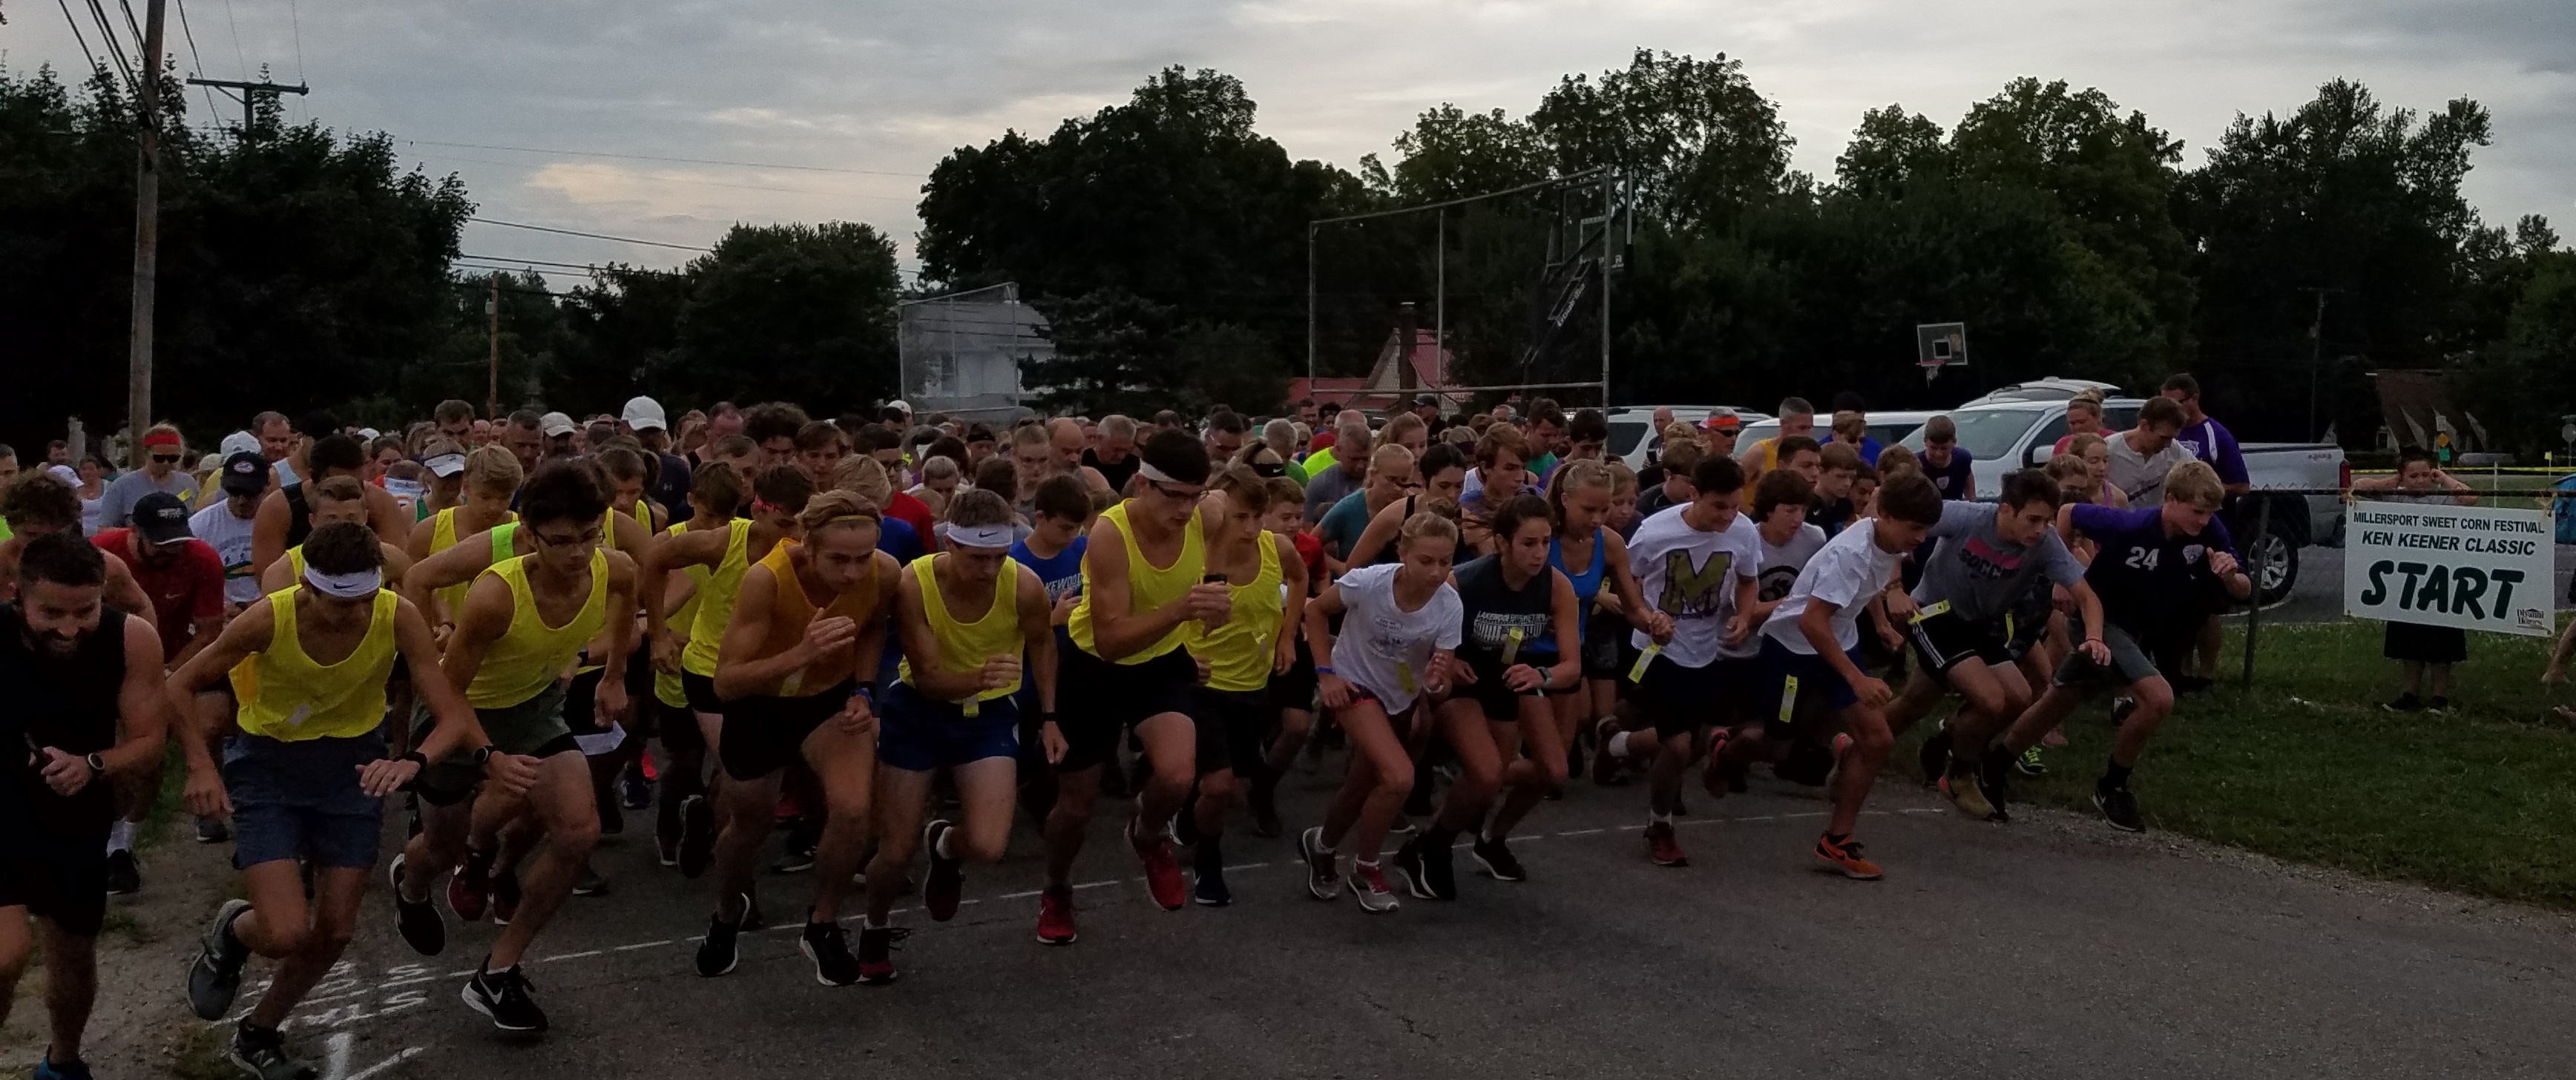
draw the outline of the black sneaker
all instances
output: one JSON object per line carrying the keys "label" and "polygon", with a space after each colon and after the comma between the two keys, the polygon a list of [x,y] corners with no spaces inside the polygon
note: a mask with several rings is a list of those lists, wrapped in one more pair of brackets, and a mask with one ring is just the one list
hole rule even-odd
{"label": "black sneaker", "polygon": [[862,978],[860,960],[849,951],[847,932],[837,922],[815,923],[809,921],[802,932],[799,944],[800,952],[812,962],[818,983],[828,986],[848,986]]}
{"label": "black sneaker", "polygon": [[1489,839],[1479,836],[1470,851],[1485,874],[1499,881],[1516,882],[1525,880],[1526,873],[1523,867],[1509,850],[1503,838]]}
{"label": "black sneaker", "polygon": [[1229,906],[1232,894],[1224,878],[1224,862],[1220,845],[1212,840],[1203,840],[1195,845],[1193,899],[1198,905],[1216,907]]}
{"label": "black sneaker", "polygon": [[621,778],[622,798],[624,810],[641,810],[651,805],[654,800],[653,782],[644,777],[638,764],[630,762]]}
{"label": "black sneaker", "polygon": [[497,927],[506,927],[512,920],[523,897],[520,879],[515,866],[504,869],[496,869],[490,879],[492,888],[489,912],[492,923]]}
{"label": "black sneaker", "polygon": [[2392,701],[2383,704],[2383,709],[2392,712],[2412,712],[2421,710],[2425,705],[2415,693],[2407,692],[2402,694]]}
{"label": "black sneaker", "polygon": [[780,857],[772,863],[769,869],[774,874],[790,874],[810,871],[815,864],[816,846],[791,831]]}
{"label": "black sneaker", "polygon": [[1418,898],[1427,899],[1434,898],[1422,876],[1420,856],[1421,838],[1418,836],[1405,842],[1394,855],[1388,868],[1407,891]]}
{"label": "black sneaker", "polygon": [[2450,708],[2450,704],[2446,696],[2440,695],[2433,695],[2425,701],[2425,711],[2436,714],[2446,714]]}
{"label": "black sneaker", "polygon": [[105,863],[104,875],[105,891],[108,895],[129,895],[140,891],[142,886],[136,859],[131,849],[118,849],[108,853]]}
{"label": "black sneaker", "polygon": [[940,841],[956,827],[952,822],[940,818],[925,826],[922,845],[928,854],[930,867],[922,893],[925,908],[934,921],[947,921],[953,918],[961,904],[962,886],[962,860],[942,857],[937,853]]}
{"label": "black sneaker", "polygon": [[1394,868],[1402,879],[1409,894],[1418,899],[1447,901],[1456,899],[1450,847],[1444,843],[1428,842],[1418,837],[1399,848],[1394,860]]}
{"label": "black sneaker", "polygon": [[201,1020],[219,1021],[229,1010],[239,989],[241,970],[251,951],[232,934],[232,923],[252,906],[247,900],[231,899],[221,906],[210,927],[201,940],[201,952],[188,969],[186,987],[192,1010]]}
{"label": "black sneaker", "polygon": [[1991,809],[1990,822],[2008,822],[2009,779],[2023,758],[2017,755],[2007,755],[1999,744],[1990,747],[1980,762],[1979,787]]}
{"label": "black sneaker", "polygon": [[1923,787],[1936,788],[1947,771],[1952,744],[1952,738],[1945,725],[1926,738],[1918,750],[1918,761],[1921,771]]}
{"label": "black sneaker", "polygon": [[319,1073],[310,1063],[294,1058],[286,1052],[281,1034],[277,1029],[260,1027],[245,1018],[235,1026],[225,1057],[259,1080],[315,1080]]}
{"label": "black sneaker", "polygon": [[680,811],[681,831],[676,854],[676,865],[684,878],[694,879],[702,876],[711,863],[712,851],[717,832],[714,810],[706,795],[690,795],[683,800]]}
{"label": "black sneaker", "polygon": [[2133,795],[2125,785],[2114,787],[2104,783],[2097,783],[2093,801],[2110,825],[2123,831],[2143,832],[2146,827]]}
{"label": "black sneaker", "polygon": [[226,842],[232,837],[229,828],[223,819],[211,817],[196,818],[195,827],[195,837],[197,842],[204,844],[213,844]]}
{"label": "black sneaker", "polygon": [[517,966],[501,971],[478,970],[463,987],[461,995],[467,1005],[489,1018],[497,1029],[511,1033],[544,1032],[548,1026],[545,1014],[534,1002],[532,996],[533,986]]}
{"label": "black sneaker", "polygon": [[720,912],[711,918],[707,934],[696,955],[696,971],[703,977],[716,977],[732,972],[739,963],[737,939],[753,910],[748,895],[743,898],[746,906],[743,922],[729,923],[722,919]]}
{"label": "black sneaker", "polygon": [[896,927],[869,927],[862,924],[857,969],[858,982],[870,985],[883,985],[895,981],[897,974],[890,955],[896,943],[911,935],[911,929]]}
{"label": "black sneaker", "polygon": [[387,868],[388,888],[397,910],[397,926],[402,939],[420,955],[433,957],[443,951],[445,940],[443,918],[437,914],[435,902],[431,900],[409,901],[402,897],[402,882],[406,861],[405,855],[397,854]]}
{"label": "black sneaker", "polygon": [[571,892],[577,896],[597,896],[606,894],[610,887],[608,880],[591,865],[586,862]]}

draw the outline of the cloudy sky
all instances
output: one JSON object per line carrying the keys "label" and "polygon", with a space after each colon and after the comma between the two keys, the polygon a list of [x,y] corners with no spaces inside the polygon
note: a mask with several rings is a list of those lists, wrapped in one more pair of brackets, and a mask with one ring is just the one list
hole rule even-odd
{"label": "cloudy sky", "polygon": [[[2144,3],[1970,0],[1645,0],[1479,3],[1462,0],[951,0],[934,4],[863,0],[408,0],[187,0],[190,49],[173,0],[171,44],[183,72],[238,79],[266,64],[281,81],[309,80],[313,94],[288,100],[291,116],[345,129],[389,131],[424,169],[461,174],[488,218],[703,246],[736,221],[855,219],[876,223],[908,247],[920,177],[953,146],[984,142],[1010,127],[1039,131],[1117,100],[1162,65],[1219,68],[1242,78],[1261,107],[1260,127],[1295,155],[1351,166],[1439,102],[1524,113],[1560,75],[1623,65],[1632,47],[1740,57],[1756,87],[1777,101],[1797,141],[1796,165],[1825,176],[1862,109],[1897,101],[1946,125],[2012,77],[2028,75],[2097,87],[2184,140],[2195,164],[2235,114],[2292,109],[2329,77],[2360,78],[2387,101],[2427,110],[2466,94],[2493,110],[2496,144],[2478,153],[2468,192],[2491,223],[2542,212],[2576,235],[2576,3],[2562,0],[2150,0]],[[477,256],[673,265],[689,252],[471,224],[464,249]],[[64,18],[51,4],[9,3],[0,56],[13,71],[86,66]],[[202,92],[189,101],[193,120],[210,112]]]}

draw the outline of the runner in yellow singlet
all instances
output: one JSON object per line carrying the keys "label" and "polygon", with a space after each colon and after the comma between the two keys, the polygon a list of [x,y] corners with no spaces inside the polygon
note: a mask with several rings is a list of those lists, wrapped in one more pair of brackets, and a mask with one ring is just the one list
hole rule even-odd
{"label": "runner in yellow singlet", "polygon": [[[644,622],[656,671],[678,674],[684,698],[698,725],[706,753],[720,753],[726,702],[717,695],[713,683],[719,652],[745,573],[785,541],[802,535],[797,518],[815,492],[810,479],[790,465],[770,467],[751,480],[747,514],[731,519],[726,528],[690,531],[662,539],[643,563]],[[717,826],[712,791],[682,797],[676,863],[685,878],[702,876],[711,861]],[[681,624],[671,618],[668,603],[671,571],[708,570],[706,581],[696,590],[697,606],[693,619]],[[719,461],[700,466],[692,484],[705,484],[712,469],[732,469]]]}
{"label": "runner in yellow singlet", "polygon": [[[537,779],[524,795],[487,789],[472,801],[469,837],[459,810],[472,789],[472,775],[453,761],[437,763],[421,786],[424,829],[407,850],[402,896],[421,897],[441,866],[456,866],[448,891],[451,908],[471,922],[488,907],[506,927],[464,992],[467,1002],[507,1032],[543,1031],[546,1023],[517,967],[534,937],[568,897],[600,831],[587,764],[564,719],[565,679],[591,641],[607,631],[606,670],[595,691],[596,715],[623,724],[628,705],[623,672],[635,605],[638,571],[624,553],[602,550],[607,497],[596,471],[581,461],[547,463],[522,491],[519,534],[534,553],[494,562],[493,545],[463,544],[414,568],[414,593],[469,579],[473,585],[443,654],[442,669],[464,692],[497,750],[539,758]],[[512,861],[538,838],[544,836],[543,854],[520,889]]]}
{"label": "runner in yellow singlet", "polygon": [[1070,877],[1099,790],[1099,771],[1130,728],[1142,739],[1153,773],[1137,794],[1137,812],[1125,831],[1145,869],[1150,893],[1168,911],[1186,904],[1187,887],[1168,843],[1167,824],[1182,803],[1195,774],[1199,739],[1222,737],[1194,714],[1199,668],[1182,646],[1193,632],[1185,623],[1221,626],[1230,620],[1229,590],[1223,582],[1206,583],[1206,536],[1217,526],[1222,500],[1202,500],[1211,467],[1204,444],[1178,429],[1152,435],[1142,450],[1137,494],[1099,515],[1086,542],[1081,598],[1067,627],[1075,647],[1063,656],[1060,688],[1069,707],[1055,725],[1067,748],[1058,762],[1060,793],[1046,823],[1047,883],[1040,896],[1039,937],[1047,944],[1068,944],[1076,939]]}
{"label": "runner in yellow singlet", "polygon": [[[360,482],[351,477],[335,476],[306,487],[314,528],[333,522],[369,523],[368,508]],[[290,548],[261,575],[261,593],[267,595],[291,587],[302,581],[306,568],[303,544]],[[403,549],[380,542],[379,562],[386,589],[398,592],[405,573],[414,562]],[[408,709],[397,709],[397,715],[408,715]]]}
{"label": "runner in yellow singlet", "polygon": [[[861,982],[884,983],[896,978],[889,949],[898,932],[887,921],[892,905],[904,892],[917,841],[930,852],[930,872],[923,889],[924,905],[934,922],[952,918],[960,902],[963,862],[995,863],[1004,852],[1016,799],[1019,718],[1014,696],[1026,678],[1034,681],[1040,716],[1053,720],[1056,652],[1046,591],[1035,572],[1009,558],[1013,535],[1011,506],[996,492],[968,489],[951,501],[946,552],[914,560],[902,577],[897,600],[902,652],[899,681],[885,694],[879,729],[880,790],[876,793],[880,846],[868,870],[867,913],[858,951]],[[953,772],[962,821],[934,820],[916,832],[934,775],[943,768]]]}
{"label": "runner in yellow singlet", "polygon": [[[525,477],[516,456],[501,446],[485,446],[467,455],[461,480],[464,505],[440,510],[432,517],[413,526],[405,551],[414,564],[455,547],[459,542],[515,520],[509,504]],[[470,582],[461,582],[436,592],[434,605],[422,611],[441,634],[453,621],[455,610],[463,604]]]}
{"label": "runner in yellow singlet", "polygon": [[1268,689],[1272,674],[1285,674],[1295,663],[1295,635],[1305,595],[1305,568],[1290,539],[1259,527],[1272,499],[1267,482],[1248,465],[1237,464],[1216,476],[1211,488],[1224,496],[1225,519],[1209,543],[1208,576],[1226,579],[1232,611],[1226,623],[1199,631],[1188,648],[1210,671],[1207,681],[1196,689],[1197,716],[1207,717],[1211,731],[1197,746],[1198,795],[1181,822],[1195,848],[1193,898],[1204,907],[1230,904],[1220,844],[1227,812],[1243,800],[1245,781],[1266,767],[1266,748],[1281,711]]}
{"label": "runner in yellow singlet", "polygon": [[[678,866],[689,799],[707,796],[707,737],[691,708],[682,673],[675,663],[667,670],[656,665],[653,671],[653,695],[663,752],[656,830],[657,856],[664,866]],[[742,478],[729,466],[712,462],[693,471],[689,500],[693,513],[686,522],[670,527],[656,543],[644,569],[649,595],[655,562],[690,534],[723,534],[729,551],[738,532],[747,546],[750,522],[734,517],[746,491]],[[718,567],[692,563],[679,576],[663,575],[669,581],[660,594],[660,608],[667,613],[668,634],[684,651],[691,640],[703,599],[712,592]],[[648,622],[645,638],[648,645],[658,641]],[[737,565],[733,579],[737,586],[742,565]],[[704,833],[711,840],[711,826]]]}
{"label": "runner in yellow singlet", "polygon": [[819,782],[825,819],[814,857],[815,897],[799,943],[822,981],[837,986],[856,981],[858,969],[838,920],[838,904],[860,866],[876,763],[874,693],[889,605],[901,568],[877,547],[882,521],[876,508],[852,492],[833,490],[813,495],[800,516],[804,542],[782,542],[744,574],[719,654],[713,687],[729,703],[718,758],[724,770],[722,829],[714,853],[720,884],[717,910],[695,962],[700,976],[727,974],[738,962],[736,939],[749,915],[754,858],[772,826],[783,775],[792,763],[805,763]]}
{"label": "runner in yellow singlet", "polygon": [[[253,952],[280,961],[260,1001],[233,1026],[231,1053],[267,1075],[285,1075],[271,1064],[293,1065],[277,1032],[295,1005],[335,966],[353,933],[366,880],[376,863],[384,796],[414,780],[429,758],[481,743],[480,728],[463,698],[437,671],[437,655],[427,621],[415,606],[381,586],[382,543],[367,529],[362,498],[346,522],[320,523],[300,550],[305,568],[298,582],[251,603],[213,642],[170,678],[166,695],[179,706],[231,673],[239,696],[238,733],[216,759],[214,732],[201,722],[182,725],[181,740],[188,768],[187,801],[201,816],[230,816],[248,899],[225,901],[188,976],[192,1006],[208,1021],[227,1017],[245,963]],[[393,757],[378,726],[386,710],[386,683],[398,657],[429,673],[419,688],[437,722],[416,752]],[[498,787],[525,786],[533,763],[504,755],[483,764]],[[405,935],[426,934],[433,953],[444,937],[434,912],[418,922],[426,902],[399,911]],[[309,902],[300,861],[309,858],[314,872]]]}

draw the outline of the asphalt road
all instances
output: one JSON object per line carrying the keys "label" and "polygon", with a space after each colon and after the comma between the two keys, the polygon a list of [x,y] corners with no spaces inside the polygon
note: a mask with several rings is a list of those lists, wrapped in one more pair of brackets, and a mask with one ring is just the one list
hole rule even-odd
{"label": "asphalt road", "polygon": [[[1682,832],[1693,865],[1661,869],[1643,859],[1641,790],[1574,784],[1570,800],[1542,807],[1517,847],[1534,876],[1516,886],[1462,876],[1462,899],[1377,915],[1305,898],[1286,841],[1233,840],[1235,907],[1164,912],[1152,905],[1111,831],[1125,804],[1107,799],[1081,870],[1082,940],[1059,949],[1035,942],[1032,841],[1023,829],[1008,861],[970,876],[960,918],[937,926],[915,911],[896,918],[920,930],[897,955],[902,981],[887,988],[817,986],[793,939],[811,876],[762,876],[765,910],[786,928],[747,937],[742,967],[711,981],[689,969],[713,889],[653,865],[644,835],[612,838],[600,858],[613,892],[571,901],[529,969],[555,1030],[534,1042],[498,1038],[457,996],[493,931],[453,924],[447,954],[424,961],[393,937],[389,902],[375,894],[346,968],[289,1022],[289,1036],[335,1080],[396,1076],[822,1077],[1543,1076],[2561,1076],[2576,1051],[2576,940],[2566,919],[2294,869],[2169,838],[2117,834],[2096,820],[2032,813],[2007,826],[1968,823],[1912,787],[1884,786],[1860,833],[1890,876],[1865,884],[1823,873],[1807,852],[1824,809],[1808,792],[1757,779],[1754,792],[1714,803],[1696,797]],[[1313,821],[1325,777],[1291,779],[1289,820]]]}

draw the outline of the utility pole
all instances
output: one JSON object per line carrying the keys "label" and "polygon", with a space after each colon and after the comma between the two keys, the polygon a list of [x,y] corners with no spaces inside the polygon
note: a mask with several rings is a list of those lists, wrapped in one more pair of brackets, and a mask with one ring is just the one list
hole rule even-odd
{"label": "utility pole", "polygon": [[1396,357],[1397,381],[1400,399],[1397,410],[1409,408],[1411,395],[1415,387],[1415,372],[1412,362],[1418,331],[1418,316],[1415,302],[1407,301],[1399,305],[1399,329],[1400,343]]}
{"label": "utility pole", "polygon": [[251,82],[231,80],[207,79],[191,77],[186,80],[187,85],[210,87],[229,91],[238,91],[238,99],[244,107],[244,120],[240,136],[245,143],[250,142],[255,129],[257,96],[264,94],[274,99],[285,93],[309,95],[309,85],[301,83],[290,86],[269,81]]}
{"label": "utility pole", "polygon": [[151,423],[155,288],[157,269],[157,197],[159,154],[159,96],[164,34],[165,0],[148,0],[138,94],[140,117],[135,238],[129,351],[128,444],[129,465],[140,444],[142,435]]}
{"label": "utility pole", "polygon": [[2300,290],[2314,294],[2315,306],[2312,324],[2308,334],[2311,340],[2311,363],[2307,422],[2303,437],[2313,439],[2320,432],[2315,422],[2318,402],[2319,369],[2321,365],[2322,320],[2328,295],[2342,292],[2339,288],[2317,287],[2304,287]]}
{"label": "utility pole", "polygon": [[491,290],[487,303],[488,332],[490,345],[489,378],[487,393],[487,417],[497,423],[500,418],[497,408],[497,390],[499,365],[498,332],[499,272],[494,270],[489,276]]}

